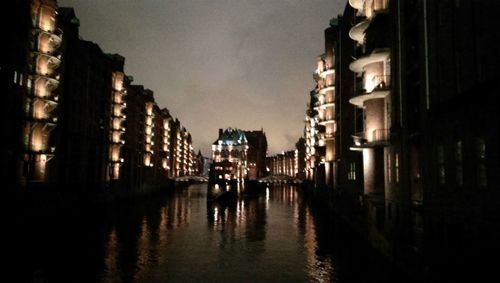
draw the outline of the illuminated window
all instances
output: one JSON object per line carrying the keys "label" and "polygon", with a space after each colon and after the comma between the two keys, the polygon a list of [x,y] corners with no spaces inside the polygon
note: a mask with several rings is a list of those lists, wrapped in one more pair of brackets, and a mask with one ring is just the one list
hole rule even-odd
{"label": "illuminated window", "polygon": [[15,84],[17,84],[18,76],[18,75],[17,71],[14,71],[14,76],[13,80]]}
{"label": "illuminated window", "polygon": [[477,174],[477,185],[482,188],[485,188],[487,185],[487,177],[486,156],[486,147],[484,139],[481,138],[477,138],[476,142]]}
{"label": "illuminated window", "polygon": [[349,166],[348,176],[348,180],[352,180],[352,181],[356,180],[356,164],[355,162],[351,162]]}
{"label": "illuminated window", "polygon": [[445,164],[444,148],[441,144],[437,146],[438,170],[439,184],[444,186],[446,177]]}

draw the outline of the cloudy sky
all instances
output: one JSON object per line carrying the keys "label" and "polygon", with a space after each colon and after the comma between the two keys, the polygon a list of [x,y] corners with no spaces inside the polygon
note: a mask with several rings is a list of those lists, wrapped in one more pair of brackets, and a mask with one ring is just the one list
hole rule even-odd
{"label": "cloudy sky", "polygon": [[248,130],[259,130],[263,128],[267,136],[270,154],[292,149],[298,138],[302,135],[304,114],[309,92],[315,86],[312,76],[316,56],[324,51],[323,30],[328,27],[329,20],[339,14],[345,5],[346,0],[58,0],[60,7],[74,7],[77,16],[80,20],[80,33],[83,39],[95,42],[107,53],[118,53],[126,58],[125,73],[134,77],[134,83],[143,85],[153,91],[158,105],[169,109],[192,134],[195,150],[200,149],[204,155],[210,155],[210,145],[217,137],[218,129],[230,127]]}

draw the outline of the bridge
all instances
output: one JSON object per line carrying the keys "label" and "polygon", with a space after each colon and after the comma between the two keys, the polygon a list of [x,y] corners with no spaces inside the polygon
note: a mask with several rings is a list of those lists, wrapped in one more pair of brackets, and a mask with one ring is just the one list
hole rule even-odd
{"label": "bridge", "polygon": [[174,178],[174,181],[177,182],[188,182],[201,183],[208,182],[208,177],[202,176],[180,176],[182,177],[178,177]]}
{"label": "bridge", "polygon": [[303,181],[297,178],[282,174],[278,174],[276,175],[272,175],[261,178],[258,181],[262,183],[288,183],[299,184]]}

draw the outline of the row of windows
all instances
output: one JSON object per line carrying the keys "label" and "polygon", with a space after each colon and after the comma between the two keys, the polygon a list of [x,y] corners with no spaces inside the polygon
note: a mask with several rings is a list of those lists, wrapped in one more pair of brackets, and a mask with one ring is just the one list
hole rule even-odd
{"label": "row of windows", "polygon": [[[387,169],[386,167],[387,177],[387,181],[390,183],[394,182],[399,183],[400,181],[400,166],[399,153],[395,153],[394,155],[394,159],[392,159],[392,155],[391,154],[387,154],[386,159],[386,163]],[[393,163],[394,167],[394,179],[393,181],[392,169],[393,171],[392,165]]]}
{"label": "row of windows", "polygon": [[[445,157],[445,148],[442,144],[437,146],[437,160],[438,180],[440,185],[444,185],[453,178],[456,185],[461,186],[464,184],[464,177],[463,166],[464,162],[463,157],[463,144],[461,140],[457,140],[450,149],[453,153],[453,158],[454,166],[452,167],[447,167],[447,161]],[[474,148],[475,146],[474,152],[475,158],[474,162],[476,166],[476,185],[483,188],[487,186],[486,150],[486,145],[483,138],[476,138]],[[447,169],[455,167],[454,168],[454,172],[447,172]]]}
{"label": "row of windows", "polygon": [[14,75],[13,80],[14,84],[16,84],[20,86],[23,86],[23,74],[16,71],[14,71]]}

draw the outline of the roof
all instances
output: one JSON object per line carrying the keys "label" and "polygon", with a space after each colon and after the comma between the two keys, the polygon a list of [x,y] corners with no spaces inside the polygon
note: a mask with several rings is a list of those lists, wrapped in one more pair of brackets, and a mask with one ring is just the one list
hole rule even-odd
{"label": "roof", "polygon": [[245,132],[239,129],[227,128],[227,129],[219,133],[219,137],[218,138],[214,143],[216,145],[234,145],[247,144],[248,142]]}

